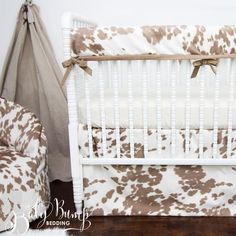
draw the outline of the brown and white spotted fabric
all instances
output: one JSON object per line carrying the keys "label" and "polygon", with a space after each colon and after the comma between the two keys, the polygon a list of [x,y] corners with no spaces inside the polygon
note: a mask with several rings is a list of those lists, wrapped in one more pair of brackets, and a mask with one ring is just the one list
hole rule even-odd
{"label": "brown and white spotted fabric", "polygon": [[11,224],[14,220],[14,213],[17,215],[24,213],[30,222],[35,219],[47,209],[49,200],[49,184],[47,174],[47,141],[45,135],[44,129],[35,115],[20,106],[1,98],[0,99],[0,231],[6,230],[13,226]]}
{"label": "brown and white spotted fabric", "polygon": [[224,166],[219,167],[215,166],[95,166],[84,166],[85,207],[94,215],[137,215],[190,216],[236,216],[236,167]]}
{"label": "brown and white spotted fabric", "polygon": [[[231,216],[236,215],[236,184],[234,180],[236,179],[236,167],[228,166],[117,166],[84,166],[84,170],[85,206],[95,215],[155,215],[208,216],[212,215],[217,216]],[[94,158],[104,158],[102,150],[102,133],[101,128],[92,128],[93,152]],[[107,128],[106,133],[107,153],[105,158],[116,158],[116,130]],[[120,128],[120,148],[121,158],[130,158],[129,129]],[[83,157],[89,157],[87,125],[79,124],[79,145],[80,151]],[[157,131],[151,128],[148,132],[148,158],[158,158],[157,145]],[[143,129],[134,129],[134,136],[135,158],[143,158],[144,153],[143,140]],[[161,130],[162,144],[161,158],[169,157],[171,153],[171,130]],[[190,130],[190,154],[188,158],[198,158],[199,152],[199,130]],[[213,130],[205,130],[203,138],[204,140],[204,158],[212,158]],[[227,130],[218,130],[218,149],[219,157],[226,158],[227,142]],[[184,156],[185,150],[185,130],[178,130],[176,141],[176,158]],[[236,142],[236,132],[232,131],[232,158],[235,158]]]}
{"label": "brown and white spotted fabric", "polygon": [[[85,195],[85,206],[95,215],[162,215],[185,216],[236,216],[236,167],[230,166],[122,166],[106,166],[84,166],[83,170]],[[72,33],[72,39],[71,46],[74,54],[82,56],[99,56],[155,54],[177,55],[175,54],[190,55],[197,54],[208,55],[235,54],[236,32],[236,26],[145,26],[141,27],[97,27],[74,29]],[[103,156],[101,129],[102,128],[92,128],[93,154],[94,158],[116,158],[116,129],[106,128],[107,154]],[[121,158],[130,158],[130,150],[129,129],[120,126],[120,146]],[[89,149],[87,127],[83,124],[79,124],[79,146],[80,152],[84,158],[89,157]],[[161,158],[169,157],[171,152],[171,130],[163,129],[161,133],[162,140],[161,145]],[[149,129],[148,134],[148,158],[159,158],[157,150],[157,133],[156,129]],[[199,158],[199,131],[191,128],[190,133],[190,154],[188,158]],[[144,153],[143,140],[143,129],[134,128],[135,158],[142,158]],[[175,158],[183,158],[185,154],[185,130],[177,130]],[[213,136],[213,130],[204,130],[203,135],[204,151],[204,157],[212,158]],[[227,144],[227,130],[222,129],[218,131],[218,155],[222,158],[226,158]],[[236,133],[233,129],[232,136],[232,158],[235,158],[236,144]],[[92,116],[92,125],[94,121]]]}
{"label": "brown and white spotted fabric", "polygon": [[[117,158],[116,133],[116,129],[110,128],[105,128],[107,149],[106,158]],[[171,155],[172,130],[168,129],[162,129],[161,131],[161,158],[169,158]],[[160,157],[158,153],[157,130],[155,129],[149,129],[147,133],[148,153],[146,158],[156,158]],[[143,129],[133,129],[134,139],[134,158],[144,158],[144,148],[143,143],[144,137],[144,133]],[[99,158],[103,158],[102,137],[102,129],[93,127],[92,129],[93,151],[94,157]],[[130,158],[130,141],[129,137],[130,132],[129,129],[120,128],[120,152],[121,158]],[[80,124],[79,127],[79,149],[83,157],[89,157],[88,130],[86,125]],[[212,158],[213,134],[213,130],[203,130],[203,158]],[[199,158],[199,130],[191,129],[190,132],[190,148],[188,158]],[[219,158],[227,158],[227,130],[218,130],[218,139],[217,152]],[[185,156],[185,130],[176,130],[176,158],[180,158]],[[232,130],[232,151],[231,156],[236,158],[236,131]]]}
{"label": "brown and white spotted fabric", "polygon": [[95,27],[74,29],[72,33],[72,49],[75,54],[83,56],[89,56],[93,55],[97,56],[102,55],[147,54],[199,54],[208,55],[231,54],[235,54],[236,26],[191,26],[181,25],[179,26],[154,26],[132,27]]}

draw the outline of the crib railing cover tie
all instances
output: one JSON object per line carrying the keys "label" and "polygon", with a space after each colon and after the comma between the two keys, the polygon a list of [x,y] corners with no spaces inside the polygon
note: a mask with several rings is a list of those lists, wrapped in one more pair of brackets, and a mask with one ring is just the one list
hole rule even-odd
{"label": "crib railing cover tie", "polygon": [[77,56],[78,57],[71,57],[71,58],[67,60],[62,63],[63,67],[67,69],[66,70],[65,73],[61,82],[61,86],[63,86],[74,65],[76,65],[80,68],[84,70],[85,72],[91,76],[92,76],[92,69],[87,65],[87,61],[84,60]]}
{"label": "crib railing cover tie", "polygon": [[209,65],[214,73],[216,74],[216,70],[215,67],[217,66],[218,62],[216,59],[203,59],[195,61],[193,63],[194,68],[192,73],[191,78],[195,78],[197,75],[201,66],[205,65]]}
{"label": "crib railing cover tie", "polygon": [[106,61],[129,60],[197,60],[193,62],[193,64],[194,68],[192,73],[191,78],[195,78],[197,75],[201,66],[206,65],[210,66],[213,72],[216,74],[216,70],[215,67],[216,67],[218,63],[218,59],[223,58],[236,58],[236,54],[230,54],[214,55],[208,56],[210,55],[192,55],[176,54],[170,55],[166,54],[141,54],[139,55],[114,55],[92,56],[78,56],[72,57],[62,63],[63,67],[67,69],[66,70],[65,73],[61,82],[61,86],[63,86],[74,65],[76,65],[80,68],[84,70],[85,72],[91,76],[92,76],[92,70],[87,64],[88,61]]}

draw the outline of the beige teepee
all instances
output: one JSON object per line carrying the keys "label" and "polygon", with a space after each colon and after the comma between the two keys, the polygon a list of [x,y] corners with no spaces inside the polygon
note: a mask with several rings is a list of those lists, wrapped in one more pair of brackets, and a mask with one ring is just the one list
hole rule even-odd
{"label": "beige teepee", "polygon": [[0,95],[25,107],[35,113],[41,121],[45,128],[48,140],[49,154],[49,176],[51,181],[57,179],[67,181],[71,180],[68,136],[67,125],[68,121],[66,97],[60,86],[59,82],[62,78],[62,74],[56,60],[47,34],[45,28],[39,15],[39,11],[37,6],[30,3],[25,3],[21,8],[13,37],[7,55],[0,80]]}

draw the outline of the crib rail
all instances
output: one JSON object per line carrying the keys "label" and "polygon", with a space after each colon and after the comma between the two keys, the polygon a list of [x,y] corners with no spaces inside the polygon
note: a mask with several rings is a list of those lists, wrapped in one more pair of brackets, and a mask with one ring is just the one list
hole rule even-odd
{"label": "crib rail", "polygon": [[[233,108],[234,95],[235,59],[228,60],[229,68],[226,75],[220,75],[220,71],[210,79],[213,84],[214,92],[214,114],[212,118],[212,154],[209,159],[204,156],[204,133],[206,129],[204,127],[206,90],[209,81],[206,68],[203,67],[198,78],[194,82],[190,77],[192,64],[191,61],[186,61],[185,66],[187,65],[185,80],[180,81],[182,66],[179,60],[166,61],[166,72],[169,80],[165,86],[170,89],[170,96],[171,104],[170,111],[171,149],[169,157],[165,158],[161,157],[162,149],[161,131],[163,130],[161,119],[162,115],[161,106],[161,91],[163,87],[161,78],[160,61],[156,61],[152,63],[152,69],[150,66],[150,60],[142,60],[138,63],[140,70],[138,75],[134,64],[131,60],[122,62],[118,60],[112,63],[104,62],[98,62],[98,71],[94,70],[94,82],[99,81],[98,91],[100,98],[100,108],[102,135],[102,159],[95,158],[90,154],[87,158],[83,158],[82,164],[128,164],[141,164],[139,165],[150,164],[183,165],[232,165],[236,163],[236,159],[231,157],[232,145],[232,130]],[[120,66],[123,62],[123,70],[127,76],[127,96],[129,124],[129,138],[130,158],[120,158],[120,126],[119,119],[120,115],[119,108],[119,81],[122,77],[118,69],[118,63]],[[114,72],[114,74],[108,73],[113,85],[115,127],[117,158],[106,158],[107,147],[106,142],[106,112],[104,106],[104,102],[106,99],[104,91],[105,89],[104,80],[106,80],[107,71]],[[219,100],[220,83],[225,83],[229,85],[228,114],[228,122],[227,155],[220,157],[217,145],[218,136]],[[156,92],[156,102],[157,146],[158,154],[156,158],[149,158],[148,141],[148,109],[147,105],[148,99],[148,83],[150,83],[150,77],[155,80]],[[176,151],[176,133],[179,128],[176,125],[176,91],[176,85],[185,87],[185,155],[181,157],[175,155]],[[191,89],[194,85],[194,83],[199,84],[199,144],[198,151],[199,155],[195,158],[190,157],[190,138],[191,104],[190,98],[191,96]],[[134,129],[134,112],[135,108],[134,103],[134,91],[137,87],[138,79],[139,75],[141,81],[139,85],[142,89],[141,97],[142,95],[143,137],[143,158],[136,158],[134,147],[135,140]],[[85,79],[85,83],[90,79],[87,75]],[[91,138],[91,131],[89,127],[88,133]],[[223,81],[223,78],[229,78],[229,81]],[[154,75],[149,75],[154,72]],[[90,88],[86,87],[86,90]]]}
{"label": "crib rail", "polygon": [[[209,72],[203,66],[198,77],[194,82],[190,77],[192,63],[185,59],[185,65],[186,67],[184,81],[181,73],[183,61],[179,60],[169,60],[165,61],[166,74],[162,74],[160,67],[160,61],[140,60],[138,66],[139,68],[138,75],[136,70],[137,66],[132,60],[122,61],[115,61],[111,64],[108,60],[98,62],[92,79],[87,75],[86,70],[82,72],[85,91],[87,115],[89,153],[87,159],[94,159],[92,147],[92,132],[90,102],[91,102],[89,81],[95,84],[96,90],[99,95],[100,105],[102,156],[105,160],[83,160],[83,164],[108,164],[112,163],[129,164],[135,163],[144,164],[158,164],[188,165],[192,164],[205,165],[230,165],[236,163],[234,158],[231,158],[232,144],[232,128],[234,92],[235,59],[228,60],[229,68],[226,75],[221,75],[220,69],[210,80],[208,77]],[[221,156],[218,153],[218,139],[219,99],[220,83],[228,84],[229,91],[228,104],[228,122],[227,155]],[[119,119],[121,115],[119,109],[119,99],[120,87],[122,77],[125,77],[127,84],[123,85],[123,89],[127,89],[128,116],[129,142],[130,156],[131,160],[120,159],[121,155],[120,150],[120,123]],[[107,154],[106,119],[106,112],[104,103],[106,99],[104,91],[109,87],[109,80],[112,80],[113,97],[116,137],[116,156],[119,160],[118,161],[113,158],[106,158]],[[185,88],[184,94],[185,98],[185,140],[185,155],[180,158],[176,153],[176,132],[182,128],[176,126],[176,97],[176,86],[181,86]],[[163,128],[161,118],[162,116],[161,103],[162,96],[161,91],[163,87],[170,89],[170,98],[171,103],[170,108],[171,151],[169,157],[162,158],[162,145],[161,134]],[[195,84],[199,84],[199,127],[199,137],[198,156],[194,158],[190,155],[190,135],[191,113],[191,88]],[[150,90],[150,84],[154,82],[156,89],[155,93],[156,99],[156,110],[157,146],[158,154],[156,159],[149,158],[148,139],[148,132],[149,128],[148,119],[148,97]],[[210,158],[204,156],[204,133],[207,129],[205,127],[205,105],[206,89],[209,84],[209,79],[214,89],[214,114],[212,117],[212,128],[213,133],[212,138],[212,154]],[[140,95],[142,98],[142,114],[143,126],[141,127],[143,131],[143,158],[134,161],[131,159],[136,159],[135,154],[135,147],[134,122],[135,118],[134,113],[135,108],[134,103],[134,93],[137,88],[142,88]],[[81,77],[77,69],[74,69],[75,80]],[[163,85],[162,75],[168,77]],[[120,74],[120,69],[126,75],[124,76]],[[222,78],[229,78],[228,81]]]}

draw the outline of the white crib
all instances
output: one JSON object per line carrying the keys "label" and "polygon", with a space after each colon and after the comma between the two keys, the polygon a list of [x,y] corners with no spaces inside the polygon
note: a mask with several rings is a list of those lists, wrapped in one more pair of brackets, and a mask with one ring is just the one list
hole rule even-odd
{"label": "white crib", "polygon": [[[234,91],[235,87],[234,81],[236,69],[236,60],[234,54],[229,57],[223,58],[214,57],[219,60],[216,75],[211,71],[209,65],[201,66],[197,78],[190,79],[193,68],[192,62],[189,57],[178,58],[159,58],[155,55],[145,55],[138,58],[121,56],[114,57],[100,56],[82,56],[92,69],[93,73],[92,77],[78,67],[74,66],[66,81],[69,117],[69,130],[72,173],[75,205],[78,213],[82,212],[82,204],[84,196],[83,183],[83,165],[212,165],[224,166],[236,165],[236,159],[232,152],[233,129],[236,124],[233,118],[235,95]],[[63,16],[62,24],[64,43],[64,55],[67,60],[74,56],[71,50],[71,30],[75,28],[95,26],[95,23],[85,21],[73,14],[67,13]],[[78,125],[81,120],[87,125],[87,137],[83,138],[87,140],[88,153],[84,154],[79,150],[79,141],[80,137]],[[93,141],[93,127],[101,127],[101,157],[97,158],[94,154]],[[121,156],[121,140],[120,127],[128,129],[129,139],[129,157]],[[226,155],[219,155],[218,131],[225,128],[227,135],[227,146]],[[135,150],[136,128],[142,131],[143,145],[143,157],[136,158]],[[191,148],[190,137],[193,128],[199,131],[198,148],[198,154],[194,155],[190,153]],[[107,128],[114,130],[115,138],[115,155],[108,154]],[[170,130],[170,151],[164,155],[162,143],[163,141],[162,130]],[[149,129],[156,129],[156,145],[155,156],[150,151]],[[184,155],[179,155],[178,148],[177,133],[181,130],[184,138]],[[207,150],[212,154],[206,155],[204,148],[207,130],[211,130],[211,150]],[[202,59],[202,56],[194,55],[191,59]],[[167,104],[163,109],[163,102]],[[196,104],[195,111],[193,108]]]}

